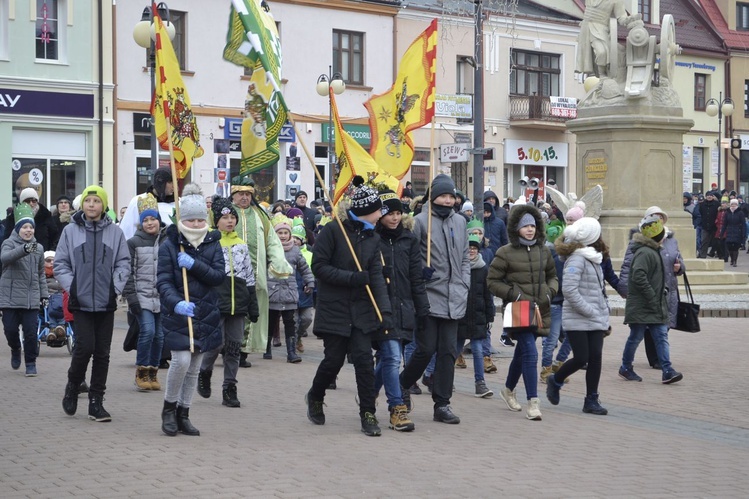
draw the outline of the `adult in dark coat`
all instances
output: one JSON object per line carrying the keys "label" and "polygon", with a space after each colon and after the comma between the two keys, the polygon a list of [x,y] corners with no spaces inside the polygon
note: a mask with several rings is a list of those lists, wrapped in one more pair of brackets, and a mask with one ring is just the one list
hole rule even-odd
{"label": "adult in dark coat", "polygon": [[493,256],[499,248],[509,243],[507,232],[507,227],[505,222],[496,215],[494,206],[488,202],[484,202],[483,206],[484,214],[484,225],[485,237],[489,239],[490,243],[489,246]]}
{"label": "adult in dark coat", "polygon": [[[51,213],[45,206],[39,203],[38,195],[36,190],[32,188],[26,188],[21,191],[19,198],[19,202],[26,203],[30,205],[34,214],[35,229],[34,236],[38,244],[42,246],[45,251],[53,248],[59,238],[59,234]],[[3,242],[12,233],[15,225],[15,218],[11,211],[5,221],[5,229]]]}
{"label": "adult in dark coat", "polygon": [[[380,257],[379,236],[374,232],[375,224],[381,215],[382,203],[376,190],[364,185],[360,177],[354,181],[358,184],[352,196],[350,210],[342,206],[338,214],[343,226],[332,222],[325,225],[317,237],[312,260],[312,270],[317,280],[317,305],[313,328],[313,333],[323,339],[325,357],[320,364],[306,398],[308,407],[307,415],[311,422],[320,425],[325,423],[323,402],[327,388],[335,380],[349,352],[355,369],[362,432],[369,436],[377,436],[381,434],[375,414],[374,370],[371,349],[371,334],[381,329],[392,329],[391,309]],[[368,293],[369,288],[383,318],[380,322]],[[358,268],[346,239],[350,240],[362,271]]]}
{"label": "adult in dark coat", "polygon": [[52,218],[53,218],[54,223],[57,230],[57,235],[51,246],[50,250],[55,250],[62,231],[68,224],[74,212],[72,205],[72,201],[69,197],[62,195],[56,200],[56,211]]}
{"label": "adult in dark coat", "polygon": [[492,191],[485,191],[484,196],[483,202],[488,202],[494,206],[495,211],[495,215],[500,219],[507,225],[508,221],[508,210],[504,208],[502,204],[496,194]]}
{"label": "adult in dark coat", "polygon": [[708,249],[711,245],[716,234],[716,220],[720,203],[716,197],[716,193],[710,190],[705,197],[705,201],[699,205],[699,210],[701,219],[702,235],[702,241],[697,258],[706,258]]}
{"label": "adult in dark coat", "polygon": [[737,199],[731,199],[729,210],[726,211],[721,237],[725,238],[727,248],[731,266],[736,267],[739,249],[743,245],[746,240],[746,218],[743,211],[739,207],[739,203]]}
{"label": "adult in dark coat", "polygon": [[[318,211],[314,209],[307,206],[308,196],[306,192],[301,190],[296,194],[294,206],[302,211],[305,226],[309,231],[313,231],[315,228],[315,223],[314,218]],[[311,244],[315,244],[312,241]]]}

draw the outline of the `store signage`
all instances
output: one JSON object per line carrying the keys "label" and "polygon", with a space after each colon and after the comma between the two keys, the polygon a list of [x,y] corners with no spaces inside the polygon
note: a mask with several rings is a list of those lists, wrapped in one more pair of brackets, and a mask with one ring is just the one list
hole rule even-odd
{"label": "store signage", "polygon": [[472,95],[464,94],[435,94],[435,116],[471,120],[473,117],[473,108]]}
{"label": "store signage", "polygon": [[552,117],[573,118],[577,117],[577,98],[566,97],[550,96],[550,113]]}
{"label": "store signage", "polygon": [[[224,133],[224,139],[230,139],[241,140],[241,130],[243,119],[241,118],[229,118],[225,118]],[[296,135],[291,124],[287,122],[284,125],[279,135],[279,142],[292,142],[296,141]]]}
{"label": "store signage", "polygon": [[568,144],[564,142],[554,142],[523,140],[506,139],[504,150],[504,162],[507,164],[540,165],[559,167],[568,167]]}
{"label": "store signage", "polygon": [[[344,131],[350,135],[356,142],[363,146],[369,147],[371,140],[371,134],[369,125],[345,124],[343,126]],[[321,137],[323,142],[328,142],[328,134],[330,130],[332,141],[335,137],[335,126],[331,129],[328,123],[321,123]]]}
{"label": "store signage", "polygon": [[38,115],[85,118],[94,118],[94,96],[89,94],[80,94],[10,89],[0,88],[0,114]]}
{"label": "store signage", "polygon": [[467,162],[469,158],[469,149],[470,145],[465,143],[457,143],[453,144],[444,144],[440,145],[440,161],[444,163]]}

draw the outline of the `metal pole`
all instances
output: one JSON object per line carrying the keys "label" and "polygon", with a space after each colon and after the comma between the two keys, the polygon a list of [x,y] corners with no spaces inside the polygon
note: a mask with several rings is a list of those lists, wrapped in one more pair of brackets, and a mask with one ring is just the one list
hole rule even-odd
{"label": "metal pole", "polygon": [[484,172],[484,159],[483,155],[484,143],[484,85],[483,62],[483,0],[474,0],[475,8],[475,43],[474,66],[474,103],[473,107],[474,115],[474,143],[473,164],[473,204],[479,212],[483,212]]}
{"label": "metal pole", "polygon": [[717,187],[719,194],[721,190],[721,159],[722,153],[721,149],[722,135],[722,107],[723,105],[722,92],[719,93],[718,112],[718,118],[719,124],[717,145],[718,149],[718,157],[717,180]]}
{"label": "metal pole", "polygon": [[[152,177],[158,166],[158,147],[155,128],[155,122],[152,114],[150,122],[151,148],[151,171]],[[149,60],[150,70],[151,98],[153,98],[155,91],[155,42],[151,39],[150,48],[151,49]],[[154,18],[154,12],[150,9],[151,12],[150,19],[151,24],[153,24]]]}
{"label": "metal pole", "polygon": [[[333,181],[334,167],[335,153],[333,143],[333,138],[332,134],[333,128],[332,101],[329,92],[328,96],[329,102],[329,117],[328,140],[328,166],[325,178],[326,185],[328,192],[333,192]],[[332,65],[329,65],[328,86],[332,85]]]}

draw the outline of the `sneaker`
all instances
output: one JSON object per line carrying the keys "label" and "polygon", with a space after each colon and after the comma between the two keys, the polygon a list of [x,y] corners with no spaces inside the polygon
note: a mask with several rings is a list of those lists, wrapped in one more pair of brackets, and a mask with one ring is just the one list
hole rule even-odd
{"label": "sneaker", "polygon": [[17,350],[12,350],[11,353],[11,366],[13,370],[18,370],[21,364],[21,350],[19,349]]}
{"label": "sneaker", "polygon": [[542,366],[542,369],[540,373],[540,379],[541,383],[546,383],[547,378],[552,374],[552,366]]}
{"label": "sneaker", "polygon": [[268,352],[264,353],[263,352],[262,358],[266,360],[272,360],[272,353]]}
{"label": "sneaker", "polygon": [[460,418],[454,414],[451,410],[450,406],[441,406],[434,409],[433,420],[438,422],[442,422],[448,424],[460,424]]}
{"label": "sneaker", "polygon": [[483,358],[484,372],[487,373],[492,373],[497,372],[497,368],[493,361],[492,361],[490,356],[486,356]]}
{"label": "sneaker", "polygon": [[619,370],[619,376],[624,379],[628,381],[634,381],[641,382],[642,378],[634,372],[633,368],[626,368],[622,366]]}
{"label": "sneaker", "polygon": [[390,409],[390,417],[389,428],[398,431],[409,432],[414,430],[415,426],[408,416],[408,410],[405,405],[399,405]]}
{"label": "sneaker", "polygon": [[88,417],[92,420],[98,422],[110,422],[112,418],[110,414],[104,409],[103,404],[104,399],[102,395],[93,395],[89,394],[89,402]]}
{"label": "sneaker", "polygon": [[500,338],[500,343],[508,347],[514,347],[515,345],[508,335],[501,335]]}
{"label": "sneaker", "polygon": [[480,398],[488,398],[493,396],[493,391],[489,389],[486,385],[484,381],[477,381],[475,384],[475,397]]}
{"label": "sneaker", "polygon": [[202,397],[207,399],[211,397],[212,392],[211,388],[211,384],[212,370],[200,370],[199,373],[197,387],[197,393]]}
{"label": "sneaker", "polygon": [[675,383],[683,379],[683,374],[674,370],[666,371],[662,376],[662,384],[670,384]]}
{"label": "sneaker", "polygon": [[36,377],[37,375],[37,371],[35,363],[31,363],[26,365],[25,376],[28,377]]}
{"label": "sneaker", "polygon": [[538,421],[542,420],[542,415],[540,409],[540,402],[539,398],[535,397],[530,399],[526,414],[527,419],[531,420]]}
{"label": "sneaker", "polygon": [[66,328],[61,325],[57,325],[50,334],[54,334],[55,335],[57,339],[64,339],[66,336]]}
{"label": "sneaker", "polygon": [[369,412],[365,412],[361,417],[361,430],[365,435],[370,436],[381,436],[381,430],[378,425],[378,422],[376,418],[373,414]]}
{"label": "sneaker", "polygon": [[552,405],[558,405],[560,400],[560,390],[561,386],[556,382],[554,375],[547,376],[546,385],[546,392],[547,398]]}
{"label": "sneaker", "polygon": [[317,425],[325,425],[325,416],[323,408],[325,402],[310,400],[309,397],[309,391],[305,396],[305,401],[308,407],[307,414],[308,419],[313,423]]}
{"label": "sneaker", "polygon": [[582,410],[585,413],[593,414],[598,415],[607,415],[608,411],[604,407],[600,405],[598,397],[599,397],[599,393],[594,393],[585,397],[584,406]]}
{"label": "sneaker", "polygon": [[510,389],[505,386],[501,389],[499,393],[501,398],[507,405],[509,410],[517,412],[522,410],[522,406],[517,402],[515,391]]}
{"label": "sneaker", "polygon": [[459,354],[456,360],[455,365],[456,368],[464,369],[468,367],[467,366],[464,358],[462,354]]}
{"label": "sneaker", "polygon": [[418,383],[414,383],[408,390],[409,393],[413,395],[421,395],[422,391]]}

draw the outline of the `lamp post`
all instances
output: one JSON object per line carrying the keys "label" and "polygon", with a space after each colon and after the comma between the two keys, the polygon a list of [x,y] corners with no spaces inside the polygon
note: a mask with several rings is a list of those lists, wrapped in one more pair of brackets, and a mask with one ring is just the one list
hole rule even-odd
{"label": "lamp post", "polygon": [[724,100],[720,91],[718,100],[712,98],[707,101],[705,110],[707,115],[711,117],[718,116],[718,158],[717,181],[717,188],[719,192],[722,188],[721,181],[721,169],[722,143],[723,134],[722,123],[723,116],[730,117],[734,110],[734,102],[727,96]]}
{"label": "lamp post", "polygon": [[[149,63],[151,92],[152,97],[155,92],[155,27],[153,24],[153,13],[150,5],[143,10],[141,21],[136,24],[133,30],[133,38],[138,45],[146,49],[150,49]],[[176,33],[175,27],[170,21],[170,16],[168,6],[163,1],[157,5],[158,13],[164,22],[170,40],[173,40]],[[158,148],[153,116],[150,121],[151,149],[151,166],[153,172],[158,168]]]}
{"label": "lamp post", "polygon": [[328,90],[332,88],[334,94],[339,95],[345,91],[346,87],[340,72],[332,73],[332,66],[329,66],[329,73],[320,75],[317,80],[316,90],[319,95],[324,97],[327,96],[329,100],[329,117],[328,140],[328,163],[326,169],[325,179],[328,184],[328,189],[332,191],[333,185],[334,166],[336,163],[336,157],[333,142],[333,128],[332,101]]}

